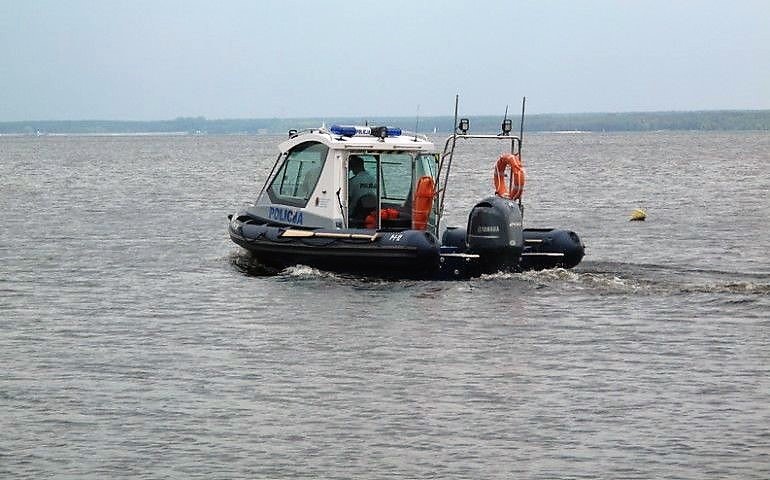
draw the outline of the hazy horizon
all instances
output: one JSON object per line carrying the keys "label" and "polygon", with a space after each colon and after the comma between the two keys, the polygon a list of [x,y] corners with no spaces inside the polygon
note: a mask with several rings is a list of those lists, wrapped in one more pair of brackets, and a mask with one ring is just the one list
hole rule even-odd
{"label": "hazy horizon", "polygon": [[518,114],[522,95],[527,97],[527,114],[678,112],[770,109],[770,28],[770,3],[754,0],[720,3],[713,1],[586,2],[478,1],[471,8],[461,2],[346,2],[331,0],[322,4],[288,0],[210,2],[88,1],[43,1],[0,3],[0,122],[57,121],[159,121],[187,117],[214,119],[273,119],[444,116],[453,114],[454,95],[460,93],[462,115],[501,115],[507,104],[511,113]]}
{"label": "hazy horizon", "polygon": [[[396,114],[394,115],[344,115],[336,116],[332,115],[320,116],[286,117],[253,117],[211,118],[204,115],[176,116],[172,118],[137,119],[93,118],[80,118],[48,119],[44,118],[12,120],[0,120],[0,123],[65,122],[125,122],[150,123],[174,121],[184,119],[195,119],[202,118],[211,122],[224,121],[275,120],[321,120],[325,118],[334,119],[359,119],[365,120],[369,118],[376,119],[386,117],[391,118],[416,120],[415,114]],[[731,112],[761,112],[770,111],[769,109],[725,109],[703,110],[677,110],[593,112],[552,112],[532,113],[526,112],[526,116],[541,116],[545,117],[558,116],[603,115],[667,114],[685,114]],[[489,113],[465,114],[465,116],[473,118],[488,117],[503,117],[503,113]],[[432,115],[421,115],[420,119],[444,118],[453,116],[453,110],[451,113]],[[519,118],[520,114],[520,106],[512,112],[509,107],[508,118]]]}

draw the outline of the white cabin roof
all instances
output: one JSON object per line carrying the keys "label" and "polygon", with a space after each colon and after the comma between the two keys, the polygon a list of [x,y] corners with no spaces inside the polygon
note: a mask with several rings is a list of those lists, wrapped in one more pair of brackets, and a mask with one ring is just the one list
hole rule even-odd
{"label": "white cabin roof", "polygon": [[380,150],[384,151],[397,150],[417,151],[428,154],[436,153],[435,145],[424,136],[408,132],[404,132],[397,136],[389,136],[381,139],[372,135],[360,134],[349,136],[337,135],[324,128],[301,131],[280,144],[279,148],[281,152],[286,152],[296,145],[309,141],[315,141],[320,142],[335,150],[368,150],[373,151]]}

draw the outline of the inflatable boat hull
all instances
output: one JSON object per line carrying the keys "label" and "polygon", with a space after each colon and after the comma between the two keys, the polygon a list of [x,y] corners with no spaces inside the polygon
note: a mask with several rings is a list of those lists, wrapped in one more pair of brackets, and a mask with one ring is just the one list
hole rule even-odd
{"label": "inflatable boat hull", "polygon": [[578,264],[583,256],[583,245],[573,232],[553,229],[523,229],[524,247],[509,247],[502,251],[469,249],[464,228],[448,229],[440,243],[433,234],[421,230],[379,231],[360,229],[335,230],[321,229],[299,229],[283,225],[276,225],[243,213],[231,218],[229,229],[231,239],[251,254],[257,262],[267,267],[280,269],[299,264],[329,271],[387,278],[445,279],[463,279],[500,271],[515,271],[561,267],[570,268]]}
{"label": "inflatable boat hull", "polygon": [[330,271],[367,274],[388,277],[434,277],[440,269],[440,247],[434,235],[423,231],[409,230],[398,232],[376,232],[372,230],[299,230],[266,224],[244,223],[231,222],[229,234],[234,242],[250,252],[259,263],[269,267],[280,269],[299,264]]}
{"label": "inflatable boat hull", "polygon": [[538,270],[556,268],[572,268],[579,264],[585,253],[585,247],[576,233],[572,231],[547,228],[529,228],[523,230],[523,234],[525,247],[522,253],[520,264],[522,270]]}

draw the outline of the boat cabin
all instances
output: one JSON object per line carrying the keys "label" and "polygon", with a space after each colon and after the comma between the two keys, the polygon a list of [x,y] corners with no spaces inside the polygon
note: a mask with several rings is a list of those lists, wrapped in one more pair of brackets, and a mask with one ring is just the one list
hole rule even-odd
{"label": "boat cabin", "polygon": [[[429,176],[431,185],[435,183],[438,157],[434,145],[424,136],[406,133],[396,128],[340,126],[334,125],[328,129],[324,128],[290,132],[290,138],[279,146],[280,153],[266,183],[254,205],[248,209],[251,214],[265,219],[272,224],[310,228],[407,230],[413,228],[413,202],[421,179]],[[430,205],[427,221],[435,230],[435,205]]]}
{"label": "boat cabin", "polygon": [[[387,127],[338,126],[290,132],[254,205],[229,217],[228,231],[233,241],[253,254],[260,264],[277,270],[299,264],[332,271],[400,278],[450,279],[475,277],[487,273],[561,267],[572,268],[583,259],[585,247],[573,231],[548,228],[524,229],[522,196],[526,179],[521,160],[524,108],[518,137],[511,135],[512,121],[505,116],[499,134],[470,134],[468,118],[458,119],[458,101],[455,97],[455,129],[440,154],[426,137]],[[457,140],[483,140],[510,143],[510,153],[503,153],[494,164],[493,180],[494,192],[477,202],[468,213],[467,228],[449,226],[439,235],[443,205]]]}

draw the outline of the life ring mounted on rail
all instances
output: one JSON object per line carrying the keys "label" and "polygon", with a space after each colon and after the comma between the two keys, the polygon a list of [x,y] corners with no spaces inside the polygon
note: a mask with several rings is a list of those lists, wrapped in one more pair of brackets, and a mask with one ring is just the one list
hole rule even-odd
{"label": "life ring mounted on rail", "polygon": [[[495,164],[494,177],[493,181],[496,195],[513,200],[519,200],[523,194],[525,182],[525,173],[521,161],[520,154],[512,154],[508,153],[500,156]],[[511,172],[510,181],[506,180],[505,170],[510,167]]]}

